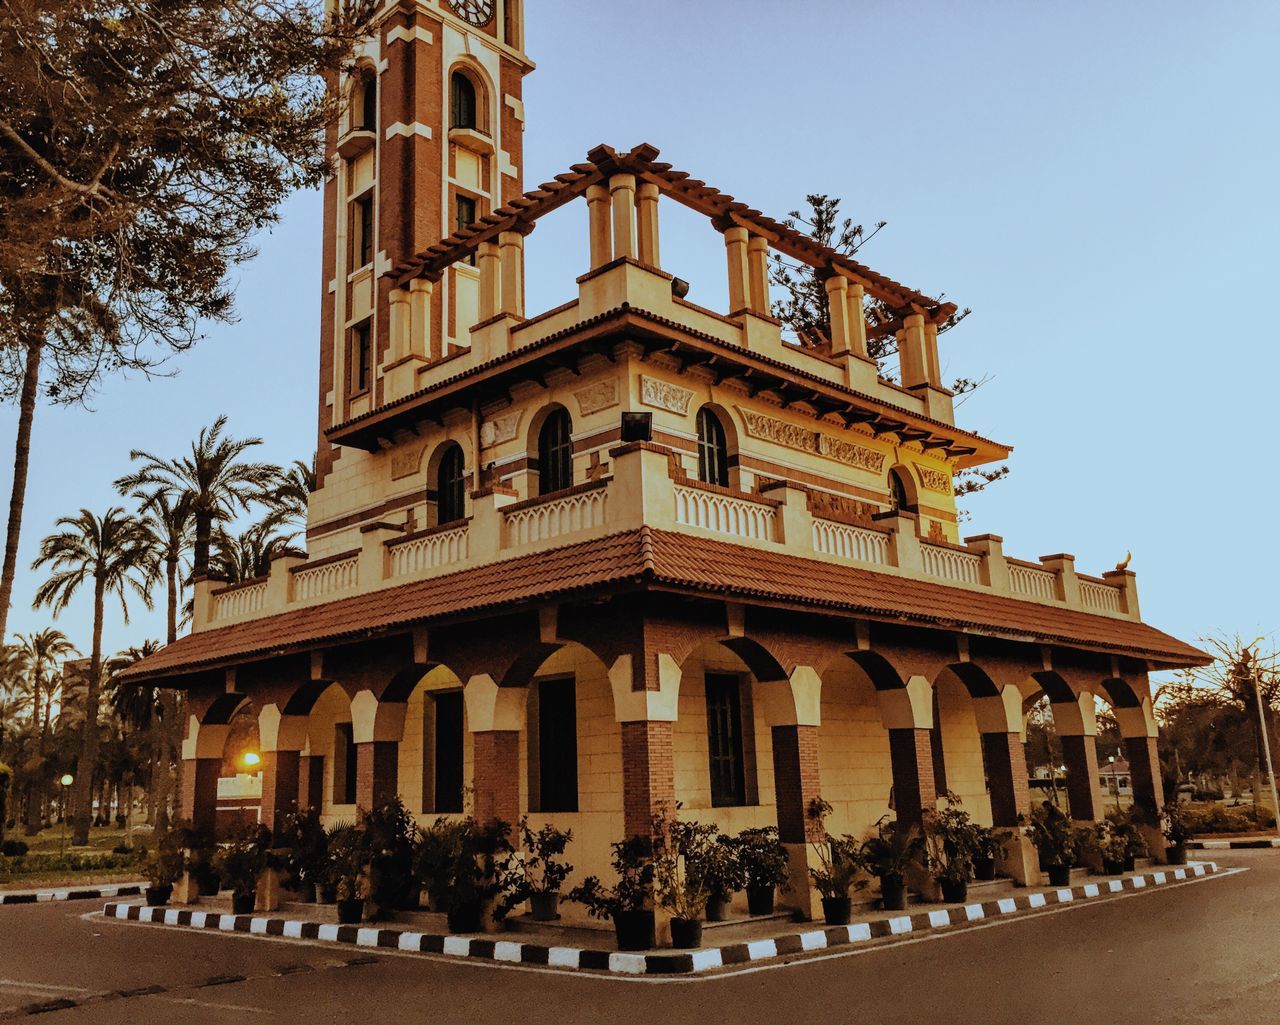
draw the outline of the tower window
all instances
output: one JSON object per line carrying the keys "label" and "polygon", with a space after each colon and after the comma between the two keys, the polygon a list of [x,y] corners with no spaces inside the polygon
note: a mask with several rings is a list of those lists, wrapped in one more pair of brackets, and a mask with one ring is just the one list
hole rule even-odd
{"label": "tower window", "polygon": [[441,458],[437,474],[437,522],[441,524],[448,523],[463,519],[465,515],[465,473],[463,448],[456,444],[450,444]]}
{"label": "tower window", "polygon": [[477,117],[478,109],[476,87],[469,77],[461,72],[454,72],[451,78],[451,128],[478,129]]}
{"label": "tower window", "polygon": [[362,268],[373,262],[374,236],[374,215],[373,192],[369,191],[352,201],[352,259],[353,269]]}
{"label": "tower window", "polygon": [[704,406],[698,413],[697,420],[699,464],[698,473],[701,482],[725,487],[729,485],[728,449],[726,433],[720,419],[712,409]]}
{"label": "tower window", "polygon": [[360,119],[359,128],[370,131],[376,131],[377,123],[378,99],[378,86],[376,77],[371,73],[363,79],[360,97],[360,108],[359,113]]}
{"label": "tower window", "polygon": [[372,374],[372,341],[371,322],[367,320],[354,326],[351,330],[351,384],[353,393],[361,393],[369,390]]}
{"label": "tower window", "polygon": [[705,683],[708,731],[711,796],[712,807],[739,806],[746,804],[746,797],[740,680],[737,676],[724,674],[706,674]]}
{"label": "tower window", "polygon": [[909,495],[902,471],[898,468],[890,469],[889,480],[891,506],[894,511],[910,509],[910,502]]}
{"label": "tower window", "polygon": [[538,448],[538,495],[545,495],[571,487],[573,483],[572,456],[572,423],[568,412],[562,408],[557,408],[548,415],[539,433]]}
{"label": "tower window", "polygon": [[465,229],[476,222],[476,202],[474,198],[458,194],[456,198],[455,211],[455,230]]}

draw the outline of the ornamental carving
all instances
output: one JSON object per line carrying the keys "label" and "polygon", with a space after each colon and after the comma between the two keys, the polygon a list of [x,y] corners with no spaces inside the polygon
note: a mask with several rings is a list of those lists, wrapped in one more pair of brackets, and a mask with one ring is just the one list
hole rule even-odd
{"label": "ornamental carving", "polygon": [[418,472],[425,449],[425,444],[402,447],[393,451],[390,458],[391,478],[397,480],[414,475]]}
{"label": "ornamental carving", "polygon": [[738,406],[748,435],[767,440],[790,448],[812,453],[878,474],[883,471],[885,456],[875,450]]}
{"label": "ornamental carving", "polygon": [[813,516],[831,521],[856,525],[869,523],[873,515],[881,511],[880,506],[824,491],[810,490],[808,497],[808,507]]}
{"label": "ornamental carving", "polygon": [[480,435],[482,448],[488,448],[513,440],[517,435],[524,410],[518,410],[487,420],[482,425]]}
{"label": "ornamental carving", "polygon": [[575,392],[574,396],[578,404],[581,416],[587,416],[619,404],[618,388],[616,378],[607,378]]}
{"label": "ornamental carving", "polygon": [[695,392],[652,377],[641,376],[641,402],[646,405],[681,415],[687,415]]}
{"label": "ornamental carving", "polygon": [[877,474],[882,472],[885,459],[884,454],[850,442],[823,434],[818,434],[818,450],[820,454],[844,463],[870,471]]}
{"label": "ornamental carving", "polygon": [[944,472],[917,465],[915,468],[919,476],[922,486],[927,490],[944,494],[952,494],[952,478]]}

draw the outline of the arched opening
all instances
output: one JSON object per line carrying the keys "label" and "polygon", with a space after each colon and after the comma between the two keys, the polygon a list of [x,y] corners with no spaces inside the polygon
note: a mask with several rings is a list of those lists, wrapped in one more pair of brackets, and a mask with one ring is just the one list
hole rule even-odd
{"label": "arched opening", "polygon": [[466,722],[463,682],[448,666],[439,665],[432,668],[422,676],[409,695],[406,704],[404,732],[399,748],[398,784],[401,797],[409,811],[438,815],[461,814],[465,811],[465,796],[472,777],[473,754]]}
{"label": "arched opening", "polygon": [[537,455],[538,493],[541,497],[573,486],[573,473],[572,422],[569,412],[563,407],[556,406],[547,414],[538,431]]}
{"label": "arched opening", "polygon": [[990,798],[981,736],[973,703],[974,695],[965,679],[953,667],[942,670],[934,684],[934,724],[931,737],[934,741],[934,773],[938,793],[954,793],[959,797],[965,809],[980,823],[990,825],[992,820]]}
{"label": "arched opening", "polygon": [[888,481],[891,509],[895,511],[914,511],[915,505],[915,493],[914,482],[906,469],[900,466],[896,466],[890,469],[888,476]]}
{"label": "arched opening", "polygon": [[306,745],[302,753],[304,761],[300,767],[300,790],[305,799],[298,805],[316,808],[329,820],[354,820],[356,812],[356,750],[352,723],[350,698],[342,687],[335,683],[326,688],[315,700],[309,716]]}
{"label": "arched opening", "polygon": [[349,93],[348,112],[349,131],[376,131],[378,119],[378,82],[376,70],[366,63],[354,71]]}
{"label": "arched opening", "polygon": [[262,798],[262,759],[258,722],[258,707],[246,699],[241,702],[228,721],[219,774],[216,819],[218,836],[229,836],[239,829],[259,821]]}
{"label": "arched opening", "polygon": [[880,818],[890,813],[893,772],[889,736],[883,725],[876,684],[868,670],[851,658],[841,656],[821,673],[821,724],[818,731],[819,778],[822,782],[822,795],[833,807],[827,825],[832,834],[866,835]]}
{"label": "arched opening", "polygon": [[709,406],[704,405],[699,411],[697,417],[698,464],[698,477],[701,482],[725,487],[729,487],[729,447],[726,431],[719,415]]}
{"label": "arched opening", "polygon": [[480,120],[480,92],[473,78],[462,70],[455,70],[450,76],[450,127],[458,129],[482,130],[483,126]]}
{"label": "arched opening", "polygon": [[433,493],[428,498],[435,503],[437,525],[451,523],[465,518],[466,479],[464,450],[457,442],[448,442],[441,450],[433,481],[434,485]]}

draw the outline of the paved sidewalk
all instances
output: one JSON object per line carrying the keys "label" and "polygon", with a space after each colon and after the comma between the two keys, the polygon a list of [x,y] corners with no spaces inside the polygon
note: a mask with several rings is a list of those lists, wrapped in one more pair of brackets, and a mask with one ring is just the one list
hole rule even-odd
{"label": "paved sidewalk", "polygon": [[782,922],[777,936],[695,950],[627,953],[566,946],[531,944],[503,938],[444,935],[373,926],[341,925],[293,917],[239,916],[219,912],[147,907],[134,903],[108,903],[103,910],[107,917],[153,924],[307,940],[562,969],[630,975],[684,975],[713,972],[724,967],[801,955],[983,920],[1031,912],[1051,906],[1093,900],[1105,900],[1119,894],[1144,891],[1217,873],[1219,867],[1213,862],[1193,862],[1188,865],[1140,872],[1120,877],[1104,877],[1072,887],[1021,889],[1015,895],[981,903],[941,906],[900,915],[874,914],[847,926],[817,928]]}

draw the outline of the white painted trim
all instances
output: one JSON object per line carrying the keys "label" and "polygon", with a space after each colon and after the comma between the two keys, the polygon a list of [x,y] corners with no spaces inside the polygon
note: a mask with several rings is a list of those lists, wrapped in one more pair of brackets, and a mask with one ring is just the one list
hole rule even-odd
{"label": "white painted trim", "polygon": [[443,953],[458,956],[468,956],[470,952],[470,940],[462,937],[452,936],[446,936],[443,941]]}
{"label": "white painted trim", "polygon": [[812,931],[801,934],[800,938],[802,949],[806,951],[818,949],[823,949],[827,947],[827,939],[825,933],[821,931]]}
{"label": "white painted trim", "polygon": [[1084,892],[1087,897],[1096,897],[1100,895],[1099,885],[1095,883],[1087,883],[1083,886]]}
{"label": "white painted trim", "polygon": [[410,41],[419,41],[429,45],[434,44],[434,36],[430,31],[420,26],[409,29],[403,26],[396,26],[387,33],[386,42],[390,44],[401,40]]}
{"label": "white painted trim", "polygon": [[1007,914],[1016,912],[1017,908],[1016,900],[1010,898],[1004,898],[997,901],[997,905],[1001,914]]}
{"label": "white painted trim", "polygon": [[964,910],[968,921],[980,920],[985,918],[985,913],[981,904],[966,905]]}
{"label": "white painted trim", "polygon": [[511,108],[514,116],[517,121],[524,123],[525,119],[525,113],[522,100],[507,93],[504,97],[505,105]]}
{"label": "white painted trim", "polygon": [[905,933],[911,932],[913,928],[911,920],[909,916],[899,916],[889,920],[888,923],[891,935],[899,935]]}
{"label": "white painted trim", "polygon": [[579,966],[580,950],[576,948],[560,947],[549,947],[548,954],[548,967],[576,968]]}
{"label": "white painted trim", "polygon": [[496,941],[492,959],[499,961],[520,963],[522,954],[522,944],[510,941]]}
{"label": "white painted trim", "polygon": [[646,973],[647,965],[647,960],[644,955],[627,953],[610,953],[609,958],[609,971],[623,974],[642,975]]}
{"label": "white painted trim", "polygon": [[429,140],[434,139],[432,127],[417,121],[409,125],[402,122],[395,122],[386,129],[385,138],[389,140],[397,136],[410,136],[417,135]]}
{"label": "white painted trim", "polygon": [[849,942],[858,942],[870,940],[872,936],[870,925],[869,923],[860,923],[847,926]]}
{"label": "white painted trim", "polygon": [[1041,908],[1046,906],[1046,899],[1044,894],[1040,893],[1033,893],[1028,896],[1028,905],[1032,908]]}
{"label": "white painted trim", "polygon": [[721,951],[718,947],[694,951],[691,956],[692,970],[696,972],[722,967],[723,961]]}
{"label": "white painted trim", "polygon": [[258,935],[267,935],[268,919],[255,917],[250,921],[250,933]]}
{"label": "white painted trim", "polygon": [[356,946],[377,947],[379,929],[365,927],[358,930],[356,940]]}
{"label": "white painted trim", "polygon": [[776,957],[778,953],[775,940],[770,939],[752,941],[747,944],[748,951],[748,955],[752,960]]}
{"label": "white painted trim", "polygon": [[285,922],[283,929],[282,936],[289,938],[302,938],[302,931],[303,923],[299,920],[290,920]]}
{"label": "white painted trim", "polygon": [[946,926],[950,924],[950,917],[948,911],[939,909],[928,911],[928,919],[930,927],[935,928]]}
{"label": "white painted trim", "polygon": [[324,924],[319,927],[317,937],[318,939],[332,942],[337,940],[338,934],[338,926],[333,924]]}

